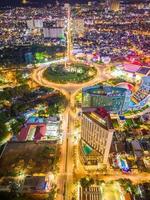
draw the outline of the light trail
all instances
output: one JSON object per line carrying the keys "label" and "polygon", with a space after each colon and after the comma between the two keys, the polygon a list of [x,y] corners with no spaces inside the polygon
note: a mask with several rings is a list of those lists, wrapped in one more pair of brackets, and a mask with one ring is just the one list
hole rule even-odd
{"label": "light trail", "polygon": [[66,56],[65,58],[63,58],[56,60],[49,61],[44,63],[36,64],[37,67],[47,67],[51,65],[52,64],[56,64],[64,62],[67,60],[68,60]]}

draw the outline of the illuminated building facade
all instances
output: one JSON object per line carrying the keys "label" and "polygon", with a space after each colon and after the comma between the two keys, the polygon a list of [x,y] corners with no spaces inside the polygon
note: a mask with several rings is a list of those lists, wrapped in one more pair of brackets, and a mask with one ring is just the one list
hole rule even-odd
{"label": "illuminated building facade", "polygon": [[33,19],[32,17],[32,19],[28,19],[26,23],[27,23],[28,30],[29,29],[39,28],[39,29],[43,28],[43,20],[38,18]]}
{"label": "illuminated building facade", "polygon": [[108,111],[114,113],[122,113],[122,112],[127,110],[130,102],[131,91],[128,90],[123,88],[100,85],[97,85],[99,86],[96,86],[85,88],[82,90],[83,97],[82,102],[82,107],[103,107]]}
{"label": "illuminated building facade", "polygon": [[107,5],[109,9],[115,12],[120,10],[120,0],[107,0]]}
{"label": "illuminated building facade", "polygon": [[145,99],[149,99],[150,97],[150,76],[146,76],[142,78],[140,86],[138,90],[133,94],[132,98],[134,102],[139,103],[143,101]]}
{"label": "illuminated building facade", "polygon": [[27,28],[30,29],[34,29],[34,20],[32,19],[30,19],[26,21],[27,23]]}
{"label": "illuminated building facade", "polygon": [[35,28],[43,28],[43,21],[44,20],[40,19],[36,18],[38,19],[34,19],[34,24]]}
{"label": "illuminated building facade", "polygon": [[88,108],[83,111],[82,116],[81,131],[80,150],[80,154],[82,163],[86,166],[97,166],[101,163],[107,163],[110,149],[112,141],[114,129],[111,121],[110,116],[106,110],[104,108],[100,107],[101,108],[92,109],[94,108]]}
{"label": "illuminated building facade", "polygon": [[79,36],[83,36],[83,35],[85,31],[84,23],[84,19],[80,18],[76,18],[78,19],[74,19],[73,18],[72,23],[73,34]]}
{"label": "illuminated building facade", "polygon": [[24,56],[26,64],[30,64],[33,63],[34,59],[32,52],[27,52],[27,54],[26,52]]}

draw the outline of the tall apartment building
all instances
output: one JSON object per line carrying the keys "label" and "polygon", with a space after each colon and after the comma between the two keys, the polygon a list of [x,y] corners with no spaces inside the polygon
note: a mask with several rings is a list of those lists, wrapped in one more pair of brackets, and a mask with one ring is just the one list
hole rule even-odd
{"label": "tall apartment building", "polygon": [[100,107],[101,108],[89,108],[83,109],[81,126],[81,130],[80,151],[80,155],[82,163],[86,166],[97,166],[102,163],[107,163],[108,159],[114,131],[110,116],[109,114],[104,108]]}
{"label": "tall apartment building", "polygon": [[34,27],[34,20],[33,19],[29,19],[28,21],[27,19],[27,25],[28,29],[33,29]]}
{"label": "tall apartment building", "polygon": [[115,12],[120,10],[120,0],[107,0],[107,5],[109,10],[111,10]]}
{"label": "tall apartment building", "polygon": [[43,20],[39,18],[35,19],[31,18],[33,19],[28,19],[26,23],[27,23],[27,25],[28,29],[41,28],[43,28]]}
{"label": "tall apartment building", "polygon": [[72,24],[73,34],[79,36],[83,36],[84,32],[85,32],[85,28],[84,19],[80,18],[76,18],[72,20]]}
{"label": "tall apartment building", "polygon": [[34,20],[34,24],[35,28],[43,28],[43,19],[39,19],[41,18],[37,19],[39,18],[35,19]]}

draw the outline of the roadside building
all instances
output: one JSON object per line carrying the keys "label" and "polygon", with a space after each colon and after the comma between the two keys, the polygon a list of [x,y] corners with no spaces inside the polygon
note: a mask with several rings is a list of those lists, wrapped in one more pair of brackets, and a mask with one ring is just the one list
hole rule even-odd
{"label": "roadside building", "polygon": [[94,185],[89,187],[83,188],[84,187],[79,187],[79,200],[88,200],[101,199],[102,197],[101,191],[99,186]]}
{"label": "roadside building", "polygon": [[27,176],[25,179],[22,189],[22,193],[44,193],[49,192],[51,188],[51,184],[50,180],[48,176]]}
{"label": "roadside building", "polygon": [[17,137],[18,141],[44,141],[46,140],[51,141],[49,140],[58,141],[60,138],[60,122],[59,118],[55,117],[50,117],[46,119],[38,117],[30,116],[23,126],[20,131],[20,132]]}
{"label": "roadside building", "polygon": [[84,19],[82,18],[77,18],[72,20],[72,24],[73,34],[74,34],[78,36],[83,36],[84,32],[85,32]]}
{"label": "roadside building", "polygon": [[115,12],[120,10],[120,0],[107,0],[107,3],[108,9]]}
{"label": "roadside building", "polygon": [[89,108],[84,110],[82,114],[81,131],[80,151],[81,159],[82,163],[86,166],[93,166],[97,167],[101,163],[107,163],[111,146],[114,131],[110,116],[104,108],[100,107],[101,108],[97,108],[94,110]]}
{"label": "roadside building", "polygon": [[134,154],[138,159],[142,157],[143,155],[143,151],[141,146],[138,140],[134,140],[131,142]]}
{"label": "roadside building", "polygon": [[43,28],[43,19],[37,18],[35,19],[34,20],[34,27],[37,28]]}
{"label": "roadside building", "polygon": [[82,91],[83,96],[82,103],[82,107],[103,107],[109,112],[116,113],[120,113],[127,110],[130,102],[131,91],[123,88],[107,86],[103,85],[97,85],[99,86],[94,86],[86,88],[85,87]]}
{"label": "roadside building", "polygon": [[54,27],[50,28],[43,28],[44,38],[61,38],[62,35],[64,35],[64,28],[58,27]]}
{"label": "roadside building", "polygon": [[33,19],[30,19],[26,21],[27,23],[27,25],[28,29],[33,29],[34,27],[34,23]]}

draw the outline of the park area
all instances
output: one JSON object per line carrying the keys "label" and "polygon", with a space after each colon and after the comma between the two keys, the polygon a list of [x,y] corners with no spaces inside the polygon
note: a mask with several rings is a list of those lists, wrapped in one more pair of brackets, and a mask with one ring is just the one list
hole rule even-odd
{"label": "park area", "polygon": [[37,143],[33,142],[9,142],[6,147],[4,152],[0,160],[0,176],[18,176],[27,175],[25,174],[31,175],[35,173],[45,173],[45,174],[51,171],[55,171],[57,168],[57,163],[59,159],[59,149],[55,142],[41,142]]}
{"label": "park area", "polygon": [[47,68],[44,73],[44,77],[49,81],[65,84],[66,83],[81,83],[86,82],[90,80],[95,76],[97,72],[95,68],[94,67],[90,67],[87,65],[79,63],[74,63],[68,64],[65,68],[65,63],[61,64],[54,64]]}

